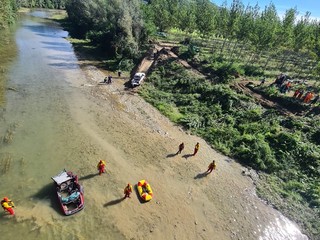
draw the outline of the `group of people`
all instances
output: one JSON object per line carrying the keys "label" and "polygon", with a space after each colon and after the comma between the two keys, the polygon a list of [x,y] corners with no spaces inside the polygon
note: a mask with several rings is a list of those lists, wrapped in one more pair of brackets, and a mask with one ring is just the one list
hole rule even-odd
{"label": "group of people", "polygon": [[[106,162],[104,160],[100,160],[97,165],[97,169],[99,173],[99,175],[102,175],[102,173],[105,173]],[[124,199],[126,198],[130,198],[130,194],[132,193],[132,186],[129,182],[126,187],[124,189],[124,195],[125,193]]]}
{"label": "group of people", "polygon": [[[193,152],[192,156],[195,156],[199,150],[200,146],[199,142],[197,142],[194,148],[194,152]],[[183,141],[179,146],[178,153],[177,151],[176,156],[177,154],[181,154],[182,150],[183,152],[184,146],[185,148]]]}
{"label": "group of people", "polygon": [[[317,103],[319,99],[319,95],[315,96],[315,94],[311,91],[304,91],[303,88],[300,88],[296,90],[293,95],[293,98],[298,99],[303,101],[303,103],[310,104],[308,103],[313,104]],[[274,83],[279,89],[280,92],[285,94],[286,93],[290,90],[292,84],[292,80],[286,75],[282,73],[279,75],[278,75]],[[302,80],[304,81],[296,81],[301,84],[305,84],[306,80]]]}
{"label": "group of people", "polygon": [[285,94],[287,92],[290,90],[292,82],[288,76],[282,73],[281,73],[276,79],[274,83],[272,84],[274,84],[278,87],[280,92]]}
{"label": "group of people", "polygon": [[[105,171],[106,164],[104,160],[100,160],[97,165],[97,169],[99,173],[99,175],[102,175],[102,173],[105,173],[106,169]],[[129,182],[124,189],[124,199],[126,198],[130,198],[130,194],[132,193],[132,186]],[[213,162],[210,163],[206,172],[208,174],[212,172],[212,171],[216,169],[216,164],[214,159]],[[197,142],[194,148],[194,151],[192,155],[194,156],[198,153],[200,146],[199,142]],[[179,147],[178,152],[175,154],[181,154],[184,149],[185,146],[183,142],[179,145]]]}
{"label": "group of people", "polygon": [[112,82],[112,76],[110,75],[104,78],[104,83],[111,84]]}
{"label": "group of people", "polygon": [[308,91],[305,93],[303,89],[298,89],[294,92],[293,97],[293,98],[302,100],[304,102],[302,103],[310,104],[308,103],[313,104],[317,103],[319,99],[319,95],[315,96],[313,92],[309,91]]}
{"label": "group of people", "polygon": [[[204,172],[208,174],[210,173],[214,170],[216,169],[216,164],[214,159],[213,162],[210,163],[206,172]],[[194,152],[193,152],[192,156],[195,156],[199,150],[200,146],[199,142],[197,142],[194,148]],[[179,146],[178,151],[176,154],[177,156],[177,154],[181,154],[184,149],[185,146],[183,141]]]}
{"label": "group of people", "polygon": [[[10,215],[14,215],[15,214],[13,208],[14,208],[14,204],[8,197],[4,197],[2,201],[1,200],[1,205],[5,211],[9,213]],[[97,165],[97,169],[100,176],[104,173],[106,172],[106,163],[104,160],[100,160]],[[129,182],[124,189],[124,199],[127,198],[131,198],[130,196],[133,190],[132,186]],[[214,170],[216,169],[216,164],[214,159],[213,162],[210,163],[206,172],[204,172],[208,174],[210,173]],[[194,148],[194,151],[192,155],[194,156],[198,153],[200,146],[199,142],[197,142]],[[177,153],[175,154],[181,154],[184,149],[184,144],[183,142],[179,145],[179,149]]]}
{"label": "group of people", "polygon": [[[112,75],[109,75],[105,77],[103,82],[109,84],[113,83],[112,82]],[[120,78],[122,74],[121,70],[117,70],[119,71],[117,73],[119,78]]]}

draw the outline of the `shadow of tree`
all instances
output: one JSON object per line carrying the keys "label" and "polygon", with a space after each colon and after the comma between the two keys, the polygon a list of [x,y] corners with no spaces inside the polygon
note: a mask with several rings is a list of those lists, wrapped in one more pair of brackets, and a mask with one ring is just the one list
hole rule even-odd
{"label": "shadow of tree", "polygon": [[205,177],[210,173],[204,172],[203,173],[199,173],[193,178],[196,179],[200,179]]}
{"label": "shadow of tree", "polygon": [[122,198],[110,201],[108,203],[104,204],[104,207],[107,207],[115,205],[121,203],[125,198],[124,197]]}
{"label": "shadow of tree", "polygon": [[99,175],[99,173],[94,173],[96,174],[90,174],[86,176],[80,177],[79,180],[87,180],[94,177]]}

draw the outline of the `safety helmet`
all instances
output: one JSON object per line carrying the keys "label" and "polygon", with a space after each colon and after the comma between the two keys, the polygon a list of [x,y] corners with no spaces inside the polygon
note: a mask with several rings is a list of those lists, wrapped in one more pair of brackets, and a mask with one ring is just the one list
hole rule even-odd
{"label": "safety helmet", "polygon": [[8,197],[4,197],[3,200],[3,201],[7,201],[5,202],[9,201]]}

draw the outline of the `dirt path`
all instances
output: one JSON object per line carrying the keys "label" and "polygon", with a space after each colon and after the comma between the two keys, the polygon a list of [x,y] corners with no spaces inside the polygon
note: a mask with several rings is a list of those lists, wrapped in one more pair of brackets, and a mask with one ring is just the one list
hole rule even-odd
{"label": "dirt path", "polygon": [[[124,90],[124,84],[129,79],[116,79],[112,85],[102,85],[98,83],[105,77],[103,73],[93,66],[83,67],[88,82],[82,85],[82,89],[89,95],[96,107],[90,107],[90,114],[95,117],[81,116],[87,124],[83,124],[83,129],[88,132],[95,144],[100,147],[106,156],[108,173],[101,177],[88,178],[84,184],[94,184],[98,189],[91,188],[85,193],[89,196],[95,195],[95,202],[87,205],[104,206],[96,217],[110,220],[110,223],[128,239],[215,239],[219,240],[230,239],[295,239],[299,240],[304,239],[295,226],[272,208],[266,205],[256,196],[253,182],[250,178],[242,175],[243,168],[231,159],[216,152],[203,140],[195,136],[190,136],[165,118],[155,109],[134,93]],[[154,198],[149,202],[142,205],[134,192],[131,199],[121,200],[123,189],[128,181],[135,185],[141,178],[149,181],[154,191]],[[217,170],[212,174],[207,176],[203,173],[214,158],[217,162]],[[197,141],[201,144],[198,156],[190,156]],[[178,146],[181,142],[185,143],[185,151],[180,155],[176,155]],[[79,173],[83,176],[92,176],[92,169],[84,169]]]}

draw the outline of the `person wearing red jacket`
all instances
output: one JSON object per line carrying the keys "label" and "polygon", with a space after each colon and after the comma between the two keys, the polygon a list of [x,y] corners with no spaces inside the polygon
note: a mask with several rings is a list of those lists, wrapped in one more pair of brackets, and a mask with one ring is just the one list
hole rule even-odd
{"label": "person wearing red jacket", "polygon": [[4,197],[2,201],[1,200],[1,205],[4,210],[7,211],[10,215],[14,215],[15,214],[13,209],[14,207],[14,203],[9,199],[7,198],[9,197]]}
{"label": "person wearing red jacket", "polygon": [[128,197],[129,198],[131,198],[130,195],[132,192],[132,187],[130,183],[128,183],[124,190],[124,195],[125,193],[124,199]]}
{"label": "person wearing red jacket", "polygon": [[195,146],[193,156],[195,156],[196,155],[198,151],[200,146],[199,142],[197,142],[197,144]]}
{"label": "person wearing red jacket", "polygon": [[100,160],[97,166],[98,172],[99,170],[99,175],[100,175],[105,172],[105,168],[106,164],[105,161],[101,160]]}

